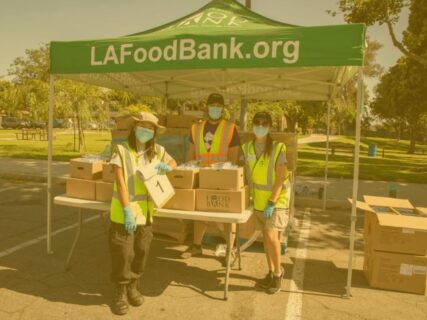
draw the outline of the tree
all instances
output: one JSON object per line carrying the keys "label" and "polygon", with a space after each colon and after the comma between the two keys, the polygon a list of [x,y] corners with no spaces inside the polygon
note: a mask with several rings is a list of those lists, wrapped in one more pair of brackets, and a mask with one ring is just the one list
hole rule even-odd
{"label": "tree", "polygon": [[31,80],[35,80],[35,79],[43,81],[47,83],[49,80],[49,44],[45,44],[36,49],[25,49],[25,56],[16,58],[9,68],[8,72],[9,76],[12,76],[15,83],[21,84]]}
{"label": "tree", "polygon": [[383,76],[380,83],[376,88],[376,97],[371,106],[372,110],[378,115],[386,119],[392,119],[401,127],[407,124],[410,136],[410,144],[408,153],[414,153],[416,144],[417,135],[423,122],[423,118],[427,115],[427,66],[404,57],[399,60],[397,64],[391,68],[388,73]]}
{"label": "tree", "polygon": [[[344,13],[345,20],[349,23],[364,23],[369,26],[376,24],[386,24],[390,36],[394,46],[400,50],[407,57],[423,65],[427,65],[427,19],[424,18],[427,16],[427,1],[423,0],[339,0],[338,3],[340,11]],[[408,27],[403,33],[403,40],[399,41],[396,36],[394,26],[398,21],[403,8],[409,7],[410,13]],[[333,16],[338,13],[328,10]]]}

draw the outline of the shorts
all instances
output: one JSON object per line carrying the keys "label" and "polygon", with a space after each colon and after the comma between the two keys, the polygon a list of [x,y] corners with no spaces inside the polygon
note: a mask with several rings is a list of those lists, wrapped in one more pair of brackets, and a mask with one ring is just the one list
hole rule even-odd
{"label": "shorts", "polygon": [[273,229],[280,231],[284,231],[288,225],[289,219],[289,209],[281,208],[276,208],[273,213],[272,217],[269,219],[265,219],[263,212],[254,210],[255,222],[255,226],[256,230]]}

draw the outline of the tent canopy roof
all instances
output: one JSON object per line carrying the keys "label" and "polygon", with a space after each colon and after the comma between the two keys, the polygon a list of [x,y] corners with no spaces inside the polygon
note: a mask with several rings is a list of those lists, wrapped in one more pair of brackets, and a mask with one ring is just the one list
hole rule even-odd
{"label": "tent canopy roof", "polygon": [[278,22],[252,12],[234,0],[213,0],[197,11],[177,20],[156,28],[123,37],[108,39],[51,43],[51,73],[61,78],[72,79],[105,87],[124,90],[151,96],[167,96],[173,98],[205,98],[209,92],[216,91],[232,97],[242,97],[266,99],[328,100],[335,90],[346,82],[363,63],[365,34],[365,26],[361,24],[313,27],[301,27]]}

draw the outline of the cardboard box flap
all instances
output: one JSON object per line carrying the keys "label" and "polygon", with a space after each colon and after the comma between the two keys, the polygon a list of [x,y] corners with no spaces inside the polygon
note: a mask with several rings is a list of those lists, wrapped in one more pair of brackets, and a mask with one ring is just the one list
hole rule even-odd
{"label": "cardboard box flap", "polygon": [[427,232],[427,220],[423,217],[402,216],[396,215],[377,215],[377,218],[380,225],[386,227],[392,227],[412,229]]}
{"label": "cardboard box flap", "polygon": [[[356,201],[356,206],[357,208],[362,210],[367,211],[374,213],[376,212],[367,204],[367,203],[359,201]],[[348,200],[351,204],[353,203],[352,199],[348,198]]]}
{"label": "cardboard box flap", "polygon": [[412,204],[406,199],[397,199],[393,198],[383,197],[370,196],[364,195],[363,197],[366,203],[371,206],[396,207],[394,208],[409,208],[413,209],[414,208]]}
{"label": "cardboard box flap", "polygon": [[416,209],[421,215],[426,216],[427,216],[427,208],[423,207],[416,207]]}

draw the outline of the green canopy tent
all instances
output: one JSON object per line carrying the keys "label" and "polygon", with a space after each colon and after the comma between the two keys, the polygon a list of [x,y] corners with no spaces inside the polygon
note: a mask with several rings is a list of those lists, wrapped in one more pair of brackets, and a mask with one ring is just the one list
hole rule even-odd
{"label": "green canopy tent", "polygon": [[[354,204],[357,197],[361,110],[363,105],[363,86],[362,69],[364,56],[365,28],[363,24],[305,27],[291,25],[269,19],[253,12],[234,0],[213,0],[199,10],[173,22],[150,30],[126,36],[108,39],[64,42],[52,41],[50,48],[50,69],[51,73],[49,115],[47,239],[47,250],[51,253],[51,197],[52,131],[54,100],[54,79],[71,79],[108,88],[124,90],[144,95],[167,98],[204,98],[213,91],[222,93],[230,98],[251,99],[280,99],[330,101],[347,81],[358,71],[359,75],[359,92],[357,114],[353,198]],[[347,294],[350,296],[356,213],[356,208],[353,204],[352,214]]]}

